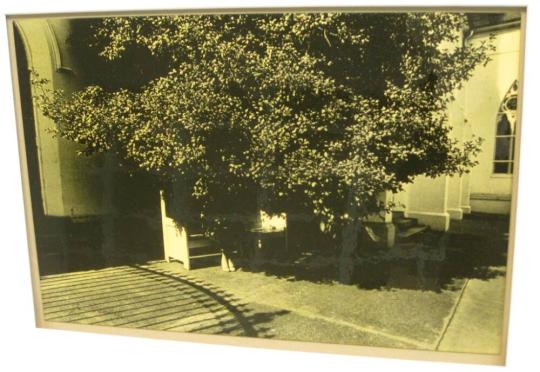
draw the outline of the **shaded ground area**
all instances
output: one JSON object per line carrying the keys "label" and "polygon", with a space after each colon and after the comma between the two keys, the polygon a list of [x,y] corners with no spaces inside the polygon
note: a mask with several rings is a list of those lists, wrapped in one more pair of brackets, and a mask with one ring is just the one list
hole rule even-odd
{"label": "shaded ground area", "polygon": [[[368,334],[384,338],[386,342],[380,346],[398,347],[403,346],[426,349],[434,348],[453,306],[459,295],[459,291],[445,291],[438,293],[429,291],[403,290],[380,291],[364,290],[354,286],[331,283],[318,283],[307,281],[291,281],[281,278],[273,278],[264,274],[240,271],[233,273],[222,272],[218,267],[189,271],[191,276],[213,283],[249,303],[255,303],[270,306],[306,316],[313,320],[312,326],[318,328],[317,323],[323,321],[341,325],[361,334]],[[331,331],[325,335],[330,343],[355,343]],[[184,270],[180,264],[160,262],[155,265],[180,273]],[[296,328],[294,324],[284,325],[292,328],[290,333],[294,336]],[[277,329],[279,334],[284,331]]]}
{"label": "shaded ground area", "polygon": [[236,296],[200,279],[179,271],[181,265],[158,262],[147,265],[127,266],[48,276],[41,279],[41,285],[45,319],[49,321],[173,331],[258,337],[336,343],[348,343],[377,346],[411,347],[415,345],[399,340],[390,340],[386,337],[373,332],[362,332],[346,323],[340,324],[330,319],[326,320],[301,312],[286,310],[270,304],[241,300]]}
{"label": "shaded ground area", "polygon": [[271,278],[261,273],[242,272],[226,273],[215,267],[186,272],[179,263],[155,262],[145,266],[128,266],[44,277],[41,281],[45,318],[50,321],[174,331],[232,335],[331,343],[339,343],[386,347],[493,353],[500,348],[500,322],[502,318],[502,296],[495,297],[492,293],[503,293],[504,285],[502,277],[483,282],[477,289],[469,284],[456,290],[439,292],[398,289],[386,291],[361,290],[357,287],[338,284],[326,284]]}
{"label": "shaded ground area", "polygon": [[[450,232],[442,233],[428,230],[413,241],[398,241],[395,247],[390,249],[381,246],[361,244],[359,251],[352,284],[367,290],[383,290],[398,289],[427,290],[437,292],[447,290],[454,291],[460,289],[466,279],[486,280],[499,277],[505,273],[498,268],[505,266],[507,261],[509,223],[507,218],[501,216],[467,215],[462,221],[452,221]],[[331,250],[320,250],[318,241],[305,245],[302,251],[288,251],[274,241],[262,255],[264,259],[257,262],[239,262],[242,270],[266,275],[291,281],[306,281],[324,284],[333,283],[337,276],[337,260]]]}
{"label": "shaded ground area", "polygon": [[122,267],[48,276],[41,279],[41,288],[45,319],[51,321],[69,322],[74,323],[191,332],[253,336],[264,335],[264,324],[273,318],[288,313],[284,311],[256,312],[229,294],[208,284],[189,279],[180,275],[175,275],[147,266],[120,266]]}
{"label": "shaded ground area", "polygon": [[382,259],[365,259],[358,264],[355,286],[336,283],[332,257],[309,252],[297,255],[288,261],[277,257],[242,268],[233,273],[222,271],[219,266],[186,271],[180,263],[160,261],[46,276],[40,280],[46,320],[64,322],[187,332],[192,332],[370,346],[482,353],[498,353],[500,349],[503,317],[507,242],[505,221],[481,221],[479,225],[473,218],[453,227],[443,245],[435,247],[406,248]]}

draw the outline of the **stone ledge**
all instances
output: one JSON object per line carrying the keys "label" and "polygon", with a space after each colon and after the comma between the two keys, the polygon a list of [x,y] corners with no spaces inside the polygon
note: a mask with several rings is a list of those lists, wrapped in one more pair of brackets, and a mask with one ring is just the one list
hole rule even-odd
{"label": "stone ledge", "polygon": [[498,194],[478,193],[474,193],[470,195],[470,199],[475,200],[480,200],[499,201],[511,201],[511,195],[509,194]]}

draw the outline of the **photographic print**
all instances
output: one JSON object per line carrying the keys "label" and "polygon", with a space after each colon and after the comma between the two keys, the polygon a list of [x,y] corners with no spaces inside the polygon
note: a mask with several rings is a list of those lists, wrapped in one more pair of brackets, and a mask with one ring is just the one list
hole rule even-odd
{"label": "photographic print", "polygon": [[209,11],[8,16],[22,170],[38,326],[230,343],[279,347],[281,341],[296,341],[280,347],[503,365],[506,346],[519,148],[524,8],[419,9],[352,9]]}

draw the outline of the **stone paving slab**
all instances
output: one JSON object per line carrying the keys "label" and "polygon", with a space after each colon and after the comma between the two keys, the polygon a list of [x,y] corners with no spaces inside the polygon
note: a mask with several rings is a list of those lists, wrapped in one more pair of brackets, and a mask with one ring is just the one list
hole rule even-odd
{"label": "stone paving slab", "polygon": [[503,314],[505,290],[505,276],[501,276],[487,280],[473,279],[469,280],[450,323],[442,339],[438,350],[444,351],[465,352],[489,354],[499,354],[502,346]]}

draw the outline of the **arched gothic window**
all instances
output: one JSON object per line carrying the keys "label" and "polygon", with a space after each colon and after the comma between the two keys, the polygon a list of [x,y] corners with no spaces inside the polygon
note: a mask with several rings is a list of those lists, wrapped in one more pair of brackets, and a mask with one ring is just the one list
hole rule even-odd
{"label": "arched gothic window", "polygon": [[517,101],[518,81],[516,80],[511,86],[502,101],[497,116],[496,127],[495,150],[493,172],[496,174],[512,174],[514,166],[515,133],[517,117]]}

